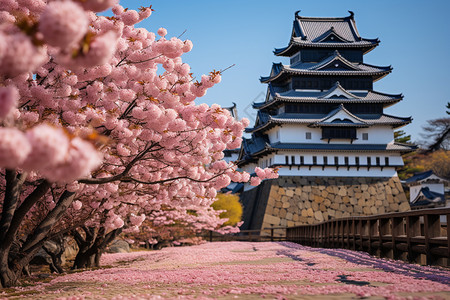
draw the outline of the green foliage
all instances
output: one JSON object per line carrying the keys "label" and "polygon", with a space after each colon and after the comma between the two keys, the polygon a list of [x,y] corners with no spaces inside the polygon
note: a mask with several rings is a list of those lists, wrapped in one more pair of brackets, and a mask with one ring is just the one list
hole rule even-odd
{"label": "green foliage", "polygon": [[405,134],[407,133],[402,130],[397,130],[399,131],[394,131],[394,138],[395,142],[402,143],[411,143],[411,135],[407,135]]}
{"label": "green foliage", "polygon": [[228,218],[228,221],[224,223],[224,226],[229,226],[227,225],[233,226],[240,222],[242,217],[243,209],[241,204],[239,201],[239,196],[235,194],[223,194],[219,193],[217,196],[217,200],[211,205],[214,210],[225,210],[220,214],[220,218]]}

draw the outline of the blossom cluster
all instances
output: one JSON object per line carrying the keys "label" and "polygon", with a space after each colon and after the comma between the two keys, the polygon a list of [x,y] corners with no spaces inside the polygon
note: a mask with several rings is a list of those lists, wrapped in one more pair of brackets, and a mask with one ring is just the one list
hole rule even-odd
{"label": "blossom cluster", "polygon": [[[258,169],[255,176],[240,171],[235,164],[223,161],[223,150],[237,148],[241,145],[243,130],[250,124],[247,119],[237,120],[226,110],[217,105],[197,104],[196,100],[221,81],[222,72],[214,70],[207,74],[194,77],[188,64],[181,57],[194,47],[191,41],[168,36],[167,30],[161,27],[156,34],[134,25],[151,15],[152,7],[143,7],[136,11],[122,7],[113,0],[98,0],[86,1],[4,0],[0,9],[1,18],[0,35],[0,173],[0,188],[6,186],[6,170],[21,174],[27,181],[20,197],[21,202],[42,183],[52,182],[51,191],[47,193],[28,211],[26,223],[22,228],[24,236],[32,236],[31,231],[59,204],[58,197],[66,191],[74,194],[74,200],[65,211],[70,218],[62,218],[52,230],[64,230],[77,224],[104,229],[105,234],[124,227],[130,233],[137,233],[143,222],[147,221],[160,228],[177,224],[190,227],[193,231],[219,229],[224,222],[210,206],[219,190],[232,182],[250,182],[255,185],[265,178],[276,178],[276,171]],[[111,7],[112,16],[107,17],[96,13]]]}

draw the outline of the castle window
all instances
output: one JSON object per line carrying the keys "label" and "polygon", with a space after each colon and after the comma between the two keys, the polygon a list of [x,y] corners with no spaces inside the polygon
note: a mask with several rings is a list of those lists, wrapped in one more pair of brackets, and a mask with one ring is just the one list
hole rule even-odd
{"label": "castle window", "polygon": [[358,167],[360,163],[359,157],[355,157],[355,163]]}
{"label": "castle window", "polygon": [[371,166],[371,157],[367,157],[367,165],[370,166]]}
{"label": "castle window", "polygon": [[310,132],[306,132],[306,139],[311,139],[312,137],[312,133]]}
{"label": "castle window", "polygon": [[376,165],[379,166],[380,166],[380,157],[376,157]]}
{"label": "castle window", "polygon": [[317,163],[317,156],[313,156],[312,158],[313,160],[313,164],[316,165]]}
{"label": "castle window", "polygon": [[349,157],[344,157],[344,161],[346,166],[350,165],[349,164]]}
{"label": "castle window", "polygon": [[289,165],[289,156],[285,156],[285,164],[288,165]]}
{"label": "castle window", "polygon": [[328,158],[329,157],[325,156],[324,155],[323,160],[324,165],[328,165]]}
{"label": "castle window", "polygon": [[339,158],[340,157],[336,156],[334,158],[334,164],[337,165],[339,164]]}
{"label": "castle window", "polygon": [[364,140],[368,140],[368,133],[362,133],[362,139]]}
{"label": "castle window", "polygon": [[291,162],[294,166],[295,164],[295,156],[291,156]]}
{"label": "castle window", "polygon": [[385,165],[388,166],[389,166],[389,157],[385,157]]}
{"label": "castle window", "polygon": [[322,130],[322,139],[333,139],[331,138],[340,139],[356,139],[356,128],[335,127],[323,127]]}
{"label": "castle window", "polygon": [[304,165],[304,156],[300,156],[300,164],[303,165]]}

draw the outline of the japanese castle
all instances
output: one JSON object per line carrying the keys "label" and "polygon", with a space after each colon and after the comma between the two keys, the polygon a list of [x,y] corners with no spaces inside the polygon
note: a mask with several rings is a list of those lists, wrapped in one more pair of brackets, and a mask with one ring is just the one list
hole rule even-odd
{"label": "japanese castle", "polygon": [[290,41],[287,47],[275,49],[275,55],[290,58],[290,66],[274,62],[269,76],[261,77],[260,81],[268,85],[265,102],[253,103],[253,108],[258,110],[256,121],[253,127],[245,130],[252,135],[250,139],[245,139],[239,155],[239,166],[249,171],[257,167],[279,167],[279,174],[293,176],[352,176],[389,177],[396,176],[396,168],[403,165],[401,153],[411,150],[411,146],[394,143],[394,130],[411,122],[411,118],[405,118],[384,114],[384,109],[402,100],[402,94],[388,94],[373,90],[373,83],[388,75],[393,69],[389,66],[375,66],[363,62],[364,55],[378,46],[380,40],[362,38],[357,30],[352,11],[349,16],[342,18],[320,18],[302,17],[296,12]]}
{"label": "japanese castle", "polygon": [[394,139],[394,130],[411,122],[411,118],[394,116],[384,113],[384,109],[397,103],[403,99],[402,94],[389,94],[373,90],[373,84],[393,71],[390,66],[375,66],[364,62],[363,56],[379,45],[379,40],[362,38],[357,29],[352,11],[349,16],[340,18],[323,18],[301,17],[296,11],[290,42],[286,47],[274,50],[276,56],[290,57],[290,64],[273,63],[269,76],[259,79],[268,86],[265,101],[252,105],[258,111],[254,126],[245,130],[252,137],[244,139],[238,155],[237,164],[241,169],[250,172],[256,167],[277,167],[279,179],[264,180],[259,186],[237,185],[232,192],[240,192],[240,200],[244,207],[242,229],[262,230],[271,226],[290,226],[319,223],[330,219],[362,215],[369,215],[411,210],[395,168],[403,165],[402,153],[414,150],[415,146],[396,143]]}

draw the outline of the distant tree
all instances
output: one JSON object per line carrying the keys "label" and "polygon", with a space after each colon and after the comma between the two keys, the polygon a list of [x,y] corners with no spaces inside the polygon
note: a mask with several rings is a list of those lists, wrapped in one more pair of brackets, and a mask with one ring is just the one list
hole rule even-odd
{"label": "distant tree", "polygon": [[446,150],[450,150],[450,117],[445,118],[440,118],[427,121],[427,125],[423,127],[424,132],[425,133],[421,134],[425,140],[424,145],[427,152],[431,152],[436,151],[441,149]]}
{"label": "distant tree", "polygon": [[235,194],[217,194],[217,200],[210,205],[216,210],[225,210],[218,216],[221,218],[227,218],[228,220],[222,225],[226,226],[228,225],[230,226],[234,226],[241,221],[243,210],[241,203],[239,201],[239,197]]}
{"label": "distant tree", "polygon": [[394,138],[395,142],[402,143],[411,143],[411,135],[406,135],[406,132],[402,130],[399,130],[394,132]]}
{"label": "distant tree", "polygon": [[449,109],[445,112],[449,115],[450,115],[450,102],[447,102],[446,108]]}

